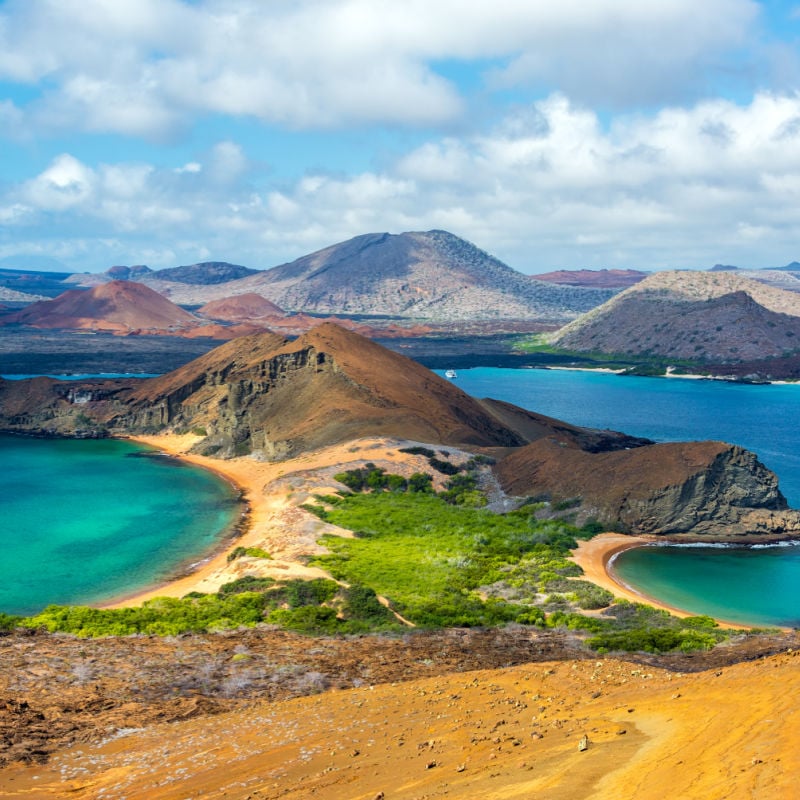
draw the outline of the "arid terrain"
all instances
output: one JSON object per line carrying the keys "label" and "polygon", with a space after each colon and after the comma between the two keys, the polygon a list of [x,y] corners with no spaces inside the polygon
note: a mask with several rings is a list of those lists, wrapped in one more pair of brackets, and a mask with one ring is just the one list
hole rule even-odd
{"label": "arid terrain", "polygon": [[[263,624],[254,628],[161,638],[142,635],[87,640],[39,631],[15,631],[0,638],[0,796],[11,798],[330,798],[334,800],[437,797],[660,798],[666,784],[680,798],[789,797],[797,768],[795,703],[798,638],[795,632],[738,633],[710,651],[618,658],[596,654],[568,629],[540,630],[530,625],[426,631],[409,626],[393,634],[306,637]],[[407,445],[431,444],[453,464],[478,451],[493,453],[499,465],[482,464],[481,487],[493,505],[506,503],[502,489],[523,495],[535,490],[542,454],[560,469],[563,486],[599,460],[615,464],[615,492],[626,486],[666,519],[688,509],[728,524],[725,486],[747,486],[744,506],[796,524],[773,478],[751,455],[718,443],[687,445],[659,466],[658,445],[614,432],[579,428],[496,401],[477,401],[420,366],[352,332],[326,324],[292,343],[273,333],[235,340],[159,379],[64,385],[44,379],[2,383],[4,424],[36,426],[102,420],[165,452],[217,471],[241,487],[250,507],[240,536],[192,573],[121,602],[136,605],[147,598],[213,591],[240,577],[318,577],[324,573],[306,563],[326,532],[348,536],[302,507],[309,499],[335,490],[334,473],[369,463],[403,477],[427,468],[427,457]],[[576,557],[601,571],[606,545]],[[235,544],[269,553],[227,558]],[[157,420],[164,434],[144,433]],[[551,449],[568,456],[556,464]],[[281,457],[264,457],[270,447]]]}
{"label": "arid terrain", "polygon": [[[277,631],[259,631],[167,641],[148,639],[48,642],[10,637],[0,640],[4,684],[1,723],[16,741],[8,755],[33,757],[0,770],[0,791],[4,798],[237,798],[322,798],[337,800],[436,798],[660,799],[667,784],[672,795],[690,800],[715,800],[760,797],[791,798],[800,760],[797,748],[798,712],[794,698],[800,686],[796,638],[760,642],[762,651],[779,653],[736,664],[736,648],[696,658],[662,658],[662,665],[576,654],[568,639],[512,629],[486,632],[464,630],[389,639],[311,640]],[[755,642],[737,656],[755,656]]]}

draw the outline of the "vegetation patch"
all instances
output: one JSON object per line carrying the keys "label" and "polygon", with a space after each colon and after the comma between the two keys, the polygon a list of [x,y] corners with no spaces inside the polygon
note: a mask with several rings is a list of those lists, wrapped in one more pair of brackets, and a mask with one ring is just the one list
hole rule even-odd
{"label": "vegetation patch", "polygon": [[[198,633],[267,623],[308,634],[330,635],[403,630],[401,616],[420,627],[500,626],[508,622],[585,632],[588,646],[600,653],[639,650],[656,653],[708,649],[729,635],[707,616],[681,619],[643,604],[617,601],[606,590],[580,578],[583,570],[568,558],[578,539],[592,537],[600,526],[591,521],[581,530],[560,519],[537,520],[535,503],[501,516],[480,507],[482,499],[473,471],[453,475],[443,493],[432,492],[430,475],[401,485],[373,464],[337,476],[345,485],[360,486],[358,493],[320,496],[307,507],[324,520],[355,532],[354,538],[324,536],[322,542],[330,552],[313,560],[335,579],[286,580],[245,576],[222,587],[216,594],[193,593],[181,599],[157,598],[137,608],[102,610],[85,607],[50,606],[28,619],[0,614],[0,631],[16,627],[41,628],[83,636]],[[270,556],[257,548],[236,548],[231,555]]]}

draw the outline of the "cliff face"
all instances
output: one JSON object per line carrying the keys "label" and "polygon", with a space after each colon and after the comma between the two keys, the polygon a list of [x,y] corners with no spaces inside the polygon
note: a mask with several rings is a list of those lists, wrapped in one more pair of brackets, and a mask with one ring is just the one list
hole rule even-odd
{"label": "cliff face", "polygon": [[593,516],[612,527],[633,533],[678,536],[687,535],[732,540],[767,533],[775,535],[800,535],[800,512],[788,509],[775,475],[760,463],[754,454],[739,447],[719,442],[699,442],[656,444],[629,450],[599,453],[591,453],[551,437],[530,444],[504,459],[496,468],[503,489],[514,495],[548,496],[555,500],[574,499],[585,516]]}
{"label": "cliff face", "polygon": [[0,382],[0,428],[66,434],[103,428],[113,433],[155,432],[166,428],[205,431],[201,451],[222,456],[253,452],[263,458],[280,458],[333,443],[370,435],[393,436],[432,443],[486,447],[517,447],[527,442],[460,389],[411,360],[337,326],[325,323],[292,342],[270,333],[237,339],[167,375],[144,381],[110,381],[70,384],[54,381]]}

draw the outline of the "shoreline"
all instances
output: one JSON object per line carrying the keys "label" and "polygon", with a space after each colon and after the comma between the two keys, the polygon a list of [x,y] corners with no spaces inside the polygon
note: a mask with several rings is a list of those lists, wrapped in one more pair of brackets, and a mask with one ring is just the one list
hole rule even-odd
{"label": "shoreline", "polygon": [[[385,459],[408,466],[409,457],[398,453],[398,443],[384,439],[364,439],[335,446],[280,462],[260,462],[244,457],[224,461],[187,452],[199,438],[191,434],[160,434],[149,436],[133,436],[129,438],[156,451],[210,471],[236,488],[244,507],[241,517],[213,549],[199,560],[187,565],[186,571],[139,590],[116,596],[97,606],[101,608],[119,608],[136,606],[157,597],[182,597],[191,592],[216,593],[224,584],[245,576],[292,578],[310,578],[329,577],[323,569],[303,565],[297,557],[322,550],[316,543],[327,524],[305,513],[299,506],[326,483],[326,478],[318,473],[326,468],[343,469],[346,464],[366,460]],[[657,537],[606,532],[580,542],[569,558],[583,569],[585,579],[630,602],[643,603],[682,618],[698,614],[671,605],[625,584],[614,573],[612,563],[621,552],[658,542]],[[228,555],[236,547],[258,547],[272,554],[272,559],[242,558],[228,562]],[[714,618],[721,628],[740,629],[759,626]]]}
{"label": "shoreline", "polygon": [[[599,534],[591,539],[579,541],[578,546],[573,552],[570,560],[579,565],[584,571],[583,578],[611,592],[616,596],[638,603],[643,603],[681,618],[698,616],[700,612],[692,612],[673,606],[645,593],[634,589],[623,582],[615,575],[612,567],[614,559],[622,552],[646,546],[662,540],[652,536],[636,536],[609,532]],[[734,622],[713,617],[720,628],[738,630],[763,627],[763,625]],[[771,625],[785,631],[790,629]]]}
{"label": "shoreline", "polygon": [[241,458],[224,461],[187,452],[199,438],[193,434],[130,435],[130,440],[150,447],[168,457],[176,458],[211,472],[232,486],[239,494],[244,511],[229,535],[224,536],[213,549],[197,561],[192,562],[179,574],[139,590],[116,596],[98,606],[105,609],[130,607],[158,597],[181,597],[193,591],[215,593],[223,585],[240,577],[246,564],[248,574],[278,571],[285,576],[323,577],[324,571],[279,559],[258,559],[262,564],[254,565],[244,558],[230,563],[227,555],[236,547],[263,547],[274,512],[274,498],[263,493],[266,486],[287,472],[287,466],[292,462],[242,462]]}
{"label": "shoreline", "polygon": [[[136,591],[113,596],[96,607],[108,609],[136,606],[157,597],[182,597],[190,592],[215,593],[225,584],[246,576],[281,578],[330,578],[326,570],[301,564],[301,557],[326,552],[317,542],[324,532],[335,532],[343,536],[352,536],[351,532],[336,528],[303,510],[300,506],[314,494],[330,493],[336,489],[331,475],[355,463],[378,462],[397,471],[409,474],[424,470],[427,461],[421,456],[401,453],[400,448],[414,443],[378,437],[360,439],[306,453],[284,461],[259,461],[246,457],[223,460],[190,453],[190,448],[201,438],[190,434],[131,435],[129,439],[152,448],[156,451],[210,471],[235,487],[246,510],[236,525],[232,536],[223,537],[214,549],[197,561],[187,565],[187,571]],[[270,553],[270,559],[245,556],[228,561],[228,556],[235,547],[255,547]]]}

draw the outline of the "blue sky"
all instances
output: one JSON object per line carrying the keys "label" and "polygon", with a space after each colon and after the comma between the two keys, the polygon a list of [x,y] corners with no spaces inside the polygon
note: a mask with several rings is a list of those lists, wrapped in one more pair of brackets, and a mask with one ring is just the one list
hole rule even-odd
{"label": "blue sky", "polygon": [[441,229],[453,231],[528,274],[562,268],[706,268],[716,263],[777,267],[800,257],[800,3],[736,0],[379,0],[0,0],[0,266],[59,266],[72,271],[102,271],[115,264],[149,264],[153,269],[216,259],[265,269],[364,232]]}

